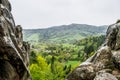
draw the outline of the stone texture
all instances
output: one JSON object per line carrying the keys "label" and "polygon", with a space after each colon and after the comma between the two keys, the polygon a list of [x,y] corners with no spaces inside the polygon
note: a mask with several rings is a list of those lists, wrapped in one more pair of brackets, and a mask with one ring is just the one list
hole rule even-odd
{"label": "stone texture", "polygon": [[72,73],[72,75],[71,73],[67,79],[68,80],[93,80],[93,79],[95,75],[95,66],[93,64],[89,63],[83,63],[83,64],[75,69]]}
{"label": "stone texture", "polygon": [[118,80],[116,77],[109,73],[103,72],[98,72],[95,78],[93,79],[96,80]]}
{"label": "stone texture", "polygon": [[11,6],[8,0],[0,0],[0,80],[31,80],[30,74],[28,69],[29,63],[29,55],[30,45],[26,42],[23,41],[22,28],[20,25],[16,26],[12,15],[11,12]]}
{"label": "stone texture", "polygon": [[120,80],[120,22],[118,22],[109,26],[106,34],[106,40],[104,44],[103,42],[103,44],[96,52],[93,56],[89,58],[79,66],[75,69],[68,75],[66,79],[69,80]]}
{"label": "stone texture", "polygon": [[113,57],[112,58],[116,68],[119,69],[120,69],[120,51],[113,51]]}

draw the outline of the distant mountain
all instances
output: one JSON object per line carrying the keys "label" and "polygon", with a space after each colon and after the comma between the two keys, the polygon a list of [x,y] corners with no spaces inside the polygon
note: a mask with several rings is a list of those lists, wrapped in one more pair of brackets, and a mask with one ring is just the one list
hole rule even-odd
{"label": "distant mountain", "polygon": [[60,42],[64,43],[69,42],[74,42],[75,40],[79,40],[89,36],[91,36],[104,35],[106,33],[107,27],[108,26],[96,26],[84,24],[69,24],[71,25],[66,25],[56,26],[44,29],[25,29],[23,30],[24,38],[25,41],[36,42]]}

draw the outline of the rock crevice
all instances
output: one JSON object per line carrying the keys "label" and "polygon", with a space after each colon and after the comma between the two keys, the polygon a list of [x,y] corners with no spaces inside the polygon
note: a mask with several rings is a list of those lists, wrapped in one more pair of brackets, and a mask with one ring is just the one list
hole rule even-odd
{"label": "rock crevice", "polygon": [[26,42],[23,41],[22,31],[22,27],[20,25],[16,26],[12,15],[11,12],[12,9],[11,6],[10,2],[7,0],[0,0],[0,80],[31,80],[30,73],[28,69],[29,63],[29,57],[30,45]]}

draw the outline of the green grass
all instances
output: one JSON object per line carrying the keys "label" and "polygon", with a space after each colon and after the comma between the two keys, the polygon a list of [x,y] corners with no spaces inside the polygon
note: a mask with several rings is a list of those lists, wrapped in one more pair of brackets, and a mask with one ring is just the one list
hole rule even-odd
{"label": "green grass", "polygon": [[27,41],[34,40],[32,41],[37,41],[38,43],[39,38],[39,34],[35,33],[37,34],[34,34],[27,38]]}
{"label": "green grass", "polygon": [[78,61],[70,61],[66,62],[66,65],[79,65],[81,63]]}
{"label": "green grass", "polygon": [[74,35],[66,35],[58,37],[53,37],[48,40],[53,41],[59,41],[57,42],[61,41],[60,42],[63,40],[66,41],[75,40],[79,40],[84,38],[86,37],[79,35],[81,34],[78,34]]}
{"label": "green grass", "polygon": [[65,64],[68,66],[72,65],[71,66],[71,70],[75,69],[76,67],[80,65],[80,62],[78,61],[69,61]]}

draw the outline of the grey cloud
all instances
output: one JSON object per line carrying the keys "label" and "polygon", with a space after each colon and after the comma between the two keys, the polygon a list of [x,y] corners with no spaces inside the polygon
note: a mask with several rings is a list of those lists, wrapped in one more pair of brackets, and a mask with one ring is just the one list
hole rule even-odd
{"label": "grey cloud", "polygon": [[10,1],[12,4],[13,9],[12,12],[16,21],[17,24],[19,24],[23,25],[24,28],[43,28],[52,26],[57,25],[69,24],[73,23],[90,24],[95,25],[99,25],[110,24],[114,22],[119,18],[120,18],[120,8],[119,10],[120,4],[119,6],[120,0],[10,0]]}

